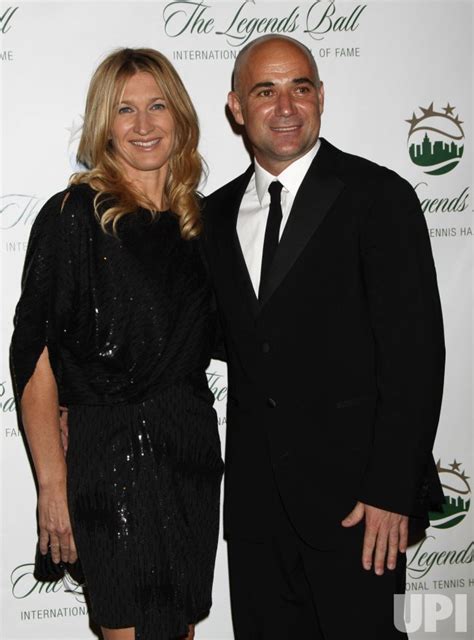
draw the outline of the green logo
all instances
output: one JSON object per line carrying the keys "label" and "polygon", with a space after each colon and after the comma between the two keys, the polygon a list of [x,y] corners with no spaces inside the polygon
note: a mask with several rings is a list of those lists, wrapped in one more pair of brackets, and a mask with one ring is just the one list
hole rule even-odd
{"label": "green logo", "polygon": [[434,109],[433,103],[427,108],[420,107],[422,115],[418,116],[413,112],[412,119],[406,120],[410,125],[408,139],[409,153],[412,161],[430,175],[441,175],[447,173],[455,168],[463,155],[464,149],[464,132],[462,126],[463,122],[454,113],[455,108],[448,103],[440,112]]}
{"label": "green logo", "polygon": [[468,512],[470,505],[471,488],[468,482],[469,477],[465,475],[465,471],[461,469],[461,464],[455,460],[446,468],[442,467],[440,459],[437,463],[437,468],[445,497],[445,502],[441,512],[430,512],[430,518],[431,526],[440,529],[446,529],[454,527],[462,521]]}

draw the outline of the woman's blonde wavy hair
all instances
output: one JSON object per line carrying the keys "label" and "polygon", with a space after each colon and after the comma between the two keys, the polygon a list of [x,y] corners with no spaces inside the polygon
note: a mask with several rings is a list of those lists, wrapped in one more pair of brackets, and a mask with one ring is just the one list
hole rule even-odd
{"label": "woman's blonde wavy hair", "polygon": [[98,192],[94,201],[95,211],[105,232],[111,228],[115,234],[117,223],[123,216],[134,212],[141,204],[150,209],[155,217],[159,213],[151,202],[124,178],[122,169],[115,156],[110,136],[113,121],[127,80],[137,72],[147,72],[151,74],[161,89],[175,124],[175,143],[169,162],[164,194],[165,203],[179,218],[182,238],[189,239],[198,235],[201,229],[199,198],[197,190],[203,168],[202,159],[197,149],[199,138],[198,118],[190,98],[176,70],[166,57],[159,52],[149,48],[124,48],[112,52],[99,66],[92,77],[88,92],[83,127],[77,155],[77,161],[88,169],[71,177],[71,184],[87,183]]}

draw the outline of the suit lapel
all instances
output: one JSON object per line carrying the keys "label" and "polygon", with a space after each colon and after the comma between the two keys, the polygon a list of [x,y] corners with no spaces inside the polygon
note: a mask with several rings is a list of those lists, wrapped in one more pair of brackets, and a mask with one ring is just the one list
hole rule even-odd
{"label": "suit lapel", "polygon": [[260,308],[263,307],[284,279],[303,250],[324,219],[326,215],[344,188],[344,182],[330,171],[333,148],[323,139],[321,147],[312,163],[299,189],[275,256],[265,289],[260,300]]}
{"label": "suit lapel", "polygon": [[[244,194],[254,170],[252,164],[238,181],[234,191],[229,198],[229,208],[226,215],[221,217],[219,222],[220,230],[219,234],[220,254],[227,271],[233,274],[232,281],[236,282],[251,310],[252,315],[256,316],[259,311],[259,304],[250,277],[237,233],[237,218],[241,202]],[[235,297],[235,291],[231,291],[232,296]]]}

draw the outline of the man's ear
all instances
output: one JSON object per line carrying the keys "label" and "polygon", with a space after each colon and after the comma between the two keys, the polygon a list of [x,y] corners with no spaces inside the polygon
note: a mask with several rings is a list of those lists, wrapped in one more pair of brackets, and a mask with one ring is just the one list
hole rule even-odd
{"label": "man's ear", "polygon": [[324,103],[325,95],[323,82],[320,82],[320,85],[318,89],[318,98],[319,102],[320,114],[322,114],[324,110]]}
{"label": "man's ear", "polygon": [[227,104],[237,124],[241,125],[245,124],[243,116],[242,111],[241,103],[239,97],[236,92],[232,91],[228,94]]}

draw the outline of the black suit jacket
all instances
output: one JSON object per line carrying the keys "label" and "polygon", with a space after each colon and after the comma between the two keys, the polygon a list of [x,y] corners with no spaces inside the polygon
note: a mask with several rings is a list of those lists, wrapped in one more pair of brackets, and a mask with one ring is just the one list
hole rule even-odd
{"label": "black suit jacket", "polygon": [[260,301],[255,296],[237,236],[236,223],[240,203],[253,171],[253,167],[205,199],[204,213],[207,254],[216,293],[227,354],[229,387],[227,418],[224,534],[255,538],[268,532],[268,501],[274,479],[289,518],[301,537],[316,548],[335,547],[344,535],[340,522],[350,511],[357,500],[399,513],[425,519],[428,509],[444,500],[432,455],[442,396],[445,357],[441,309],[429,237],[417,196],[411,186],[391,170],[340,151],[324,140],[300,187],[274,261],[269,285]]}

